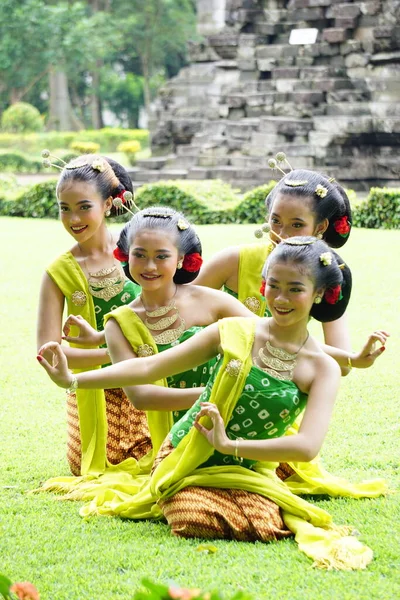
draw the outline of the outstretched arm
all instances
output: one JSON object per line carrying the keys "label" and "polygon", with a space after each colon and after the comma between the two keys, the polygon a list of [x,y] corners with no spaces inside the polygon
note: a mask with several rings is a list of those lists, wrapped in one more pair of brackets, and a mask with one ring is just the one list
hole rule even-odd
{"label": "outstretched arm", "polygon": [[[49,342],[41,347],[38,354],[38,360],[53,381],[61,387],[70,388],[73,383],[77,382],[77,387],[88,389],[109,389],[134,385],[147,384],[165,377],[189,370],[206,362],[219,353],[220,338],[218,324],[213,324],[191,338],[184,343],[158,354],[149,357],[126,360],[111,366],[99,370],[83,372],[74,377],[69,370],[66,359],[59,344],[55,342]],[[43,357],[49,352],[53,355],[52,364]]]}
{"label": "outstretched arm", "polygon": [[[342,350],[339,348],[321,344],[322,349],[329,355],[336,360],[340,367],[346,367],[367,368],[373,365],[376,359],[381,356],[386,347],[385,344],[390,334],[383,330],[378,330],[370,334],[366,342],[359,352],[354,352]],[[379,343],[380,345],[376,350],[376,344]]]}
{"label": "outstretched arm", "polygon": [[[189,408],[198,398],[202,391],[200,388],[177,389],[154,385],[138,385],[134,386],[125,386],[124,391],[132,404],[139,410],[181,410]],[[109,349],[113,364],[137,357],[131,346],[125,337],[118,323],[115,319],[109,319],[105,328],[106,341]]]}
{"label": "outstretched arm", "polygon": [[[345,313],[340,318],[333,321],[332,322],[322,323],[324,337],[324,341],[326,345],[346,351],[351,353],[351,343],[348,323],[347,314]],[[349,374],[351,370],[348,365],[340,364],[342,377]]]}

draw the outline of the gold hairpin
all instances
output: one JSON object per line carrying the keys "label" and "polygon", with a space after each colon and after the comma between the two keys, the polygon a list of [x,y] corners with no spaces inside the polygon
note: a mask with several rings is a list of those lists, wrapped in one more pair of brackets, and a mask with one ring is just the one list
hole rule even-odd
{"label": "gold hairpin", "polygon": [[[133,206],[138,213],[140,210],[135,203],[133,195],[129,190],[125,190],[124,192],[116,197],[112,200],[113,206],[120,210],[122,209],[128,212],[133,216],[136,214],[130,209],[128,205]],[[121,197],[122,194],[122,199]]]}
{"label": "gold hairpin", "polygon": [[268,166],[272,169],[278,169],[285,177],[287,174],[279,165],[279,163],[286,162],[288,165],[291,171],[293,170],[291,166],[286,157],[286,154],[283,152],[278,152],[275,157],[268,160]]}

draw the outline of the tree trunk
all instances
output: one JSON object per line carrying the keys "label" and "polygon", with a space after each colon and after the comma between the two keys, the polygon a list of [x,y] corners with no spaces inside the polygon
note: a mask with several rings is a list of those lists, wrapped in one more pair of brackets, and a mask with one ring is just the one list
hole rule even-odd
{"label": "tree trunk", "polygon": [[82,129],[82,125],[73,113],[70,98],[66,73],[60,68],[55,67],[50,70],[49,77],[49,88],[50,92],[49,111],[48,129],[67,131]]}
{"label": "tree trunk", "polygon": [[99,129],[103,127],[103,123],[101,111],[101,106],[99,94],[100,78],[99,73],[100,65],[100,61],[97,61],[95,71],[92,72],[92,84],[91,107],[91,115],[92,125],[93,129]]}

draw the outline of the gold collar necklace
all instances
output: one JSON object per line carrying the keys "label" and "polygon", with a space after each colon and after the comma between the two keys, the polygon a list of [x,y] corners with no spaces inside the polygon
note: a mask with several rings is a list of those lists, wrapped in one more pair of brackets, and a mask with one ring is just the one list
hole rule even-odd
{"label": "gold collar necklace", "polygon": [[[307,334],[303,342],[295,353],[290,353],[283,349],[273,346],[268,339],[264,347],[260,348],[258,355],[259,358],[264,367],[257,365],[261,370],[268,373],[277,379],[282,380],[292,380],[294,371],[299,353],[309,338],[309,333],[307,330]],[[268,338],[270,337],[269,328],[269,321],[268,324]]]}
{"label": "gold collar necklace", "polygon": [[[175,303],[175,299],[178,288],[176,284],[175,292],[168,304],[151,311],[147,310],[141,293],[140,299],[145,310],[146,319],[145,320],[145,325],[150,331],[156,344],[162,345],[171,343],[179,339],[179,338],[185,330],[185,321],[180,315]],[[178,321],[178,318],[180,322],[177,328],[167,328],[172,325]],[[149,319],[158,319],[154,321],[149,322]],[[152,333],[165,329],[160,333]],[[164,316],[171,312],[173,313],[169,316]]]}
{"label": "gold collar necklace", "polygon": [[[121,267],[114,262],[112,267],[104,268],[94,272],[89,270],[84,254],[79,243],[77,243],[82,259],[85,270],[87,274],[88,285],[90,294],[94,297],[108,301],[119,294],[123,290],[125,282],[125,275]],[[111,231],[110,233],[110,241],[112,241]],[[114,276],[110,277],[113,273]]]}

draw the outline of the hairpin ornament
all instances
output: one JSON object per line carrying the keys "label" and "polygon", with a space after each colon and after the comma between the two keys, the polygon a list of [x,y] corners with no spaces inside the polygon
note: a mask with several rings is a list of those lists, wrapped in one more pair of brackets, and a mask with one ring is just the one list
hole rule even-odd
{"label": "hairpin ornament", "polygon": [[255,237],[259,239],[263,237],[264,233],[268,233],[269,232],[271,228],[269,224],[267,223],[263,223],[260,228],[256,229],[254,232]]}
{"label": "hairpin ornament", "polygon": [[272,158],[268,160],[268,166],[272,169],[276,169],[280,171],[284,176],[288,174],[280,167],[279,163],[283,163],[286,162],[289,167],[291,172],[293,170],[290,164],[287,159],[286,154],[283,152],[278,152],[275,156],[275,158]]}
{"label": "hairpin ornament", "polygon": [[128,211],[133,217],[135,214],[131,209],[130,211],[129,205],[134,207],[138,213],[140,209],[137,206],[134,201],[132,192],[128,190],[122,190],[112,201],[114,207],[118,209]]}
{"label": "hairpin ornament", "polygon": [[[42,159],[42,163],[45,168],[49,168],[52,167],[56,168],[60,170],[64,170],[63,169],[67,163],[63,160],[54,155],[52,155],[48,149],[44,149],[41,153]],[[51,162],[50,157],[52,157],[58,160],[62,163],[63,163],[63,167],[57,164]]]}
{"label": "hairpin ornament", "polygon": [[328,266],[332,264],[332,259],[333,257],[331,252],[325,252],[320,255],[320,260],[324,266]]}
{"label": "hairpin ornament", "polygon": [[321,198],[325,198],[326,197],[328,193],[328,189],[320,184],[318,184],[315,190],[315,194]]}
{"label": "hairpin ornament", "polygon": [[178,229],[181,231],[187,230],[190,226],[185,220],[181,219],[179,219],[177,225]]}
{"label": "hairpin ornament", "polygon": [[290,187],[300,187],[307,184],[308,182],[308,180],[299,180],[285,179],[284,181],[285,185],[289,186]]}

